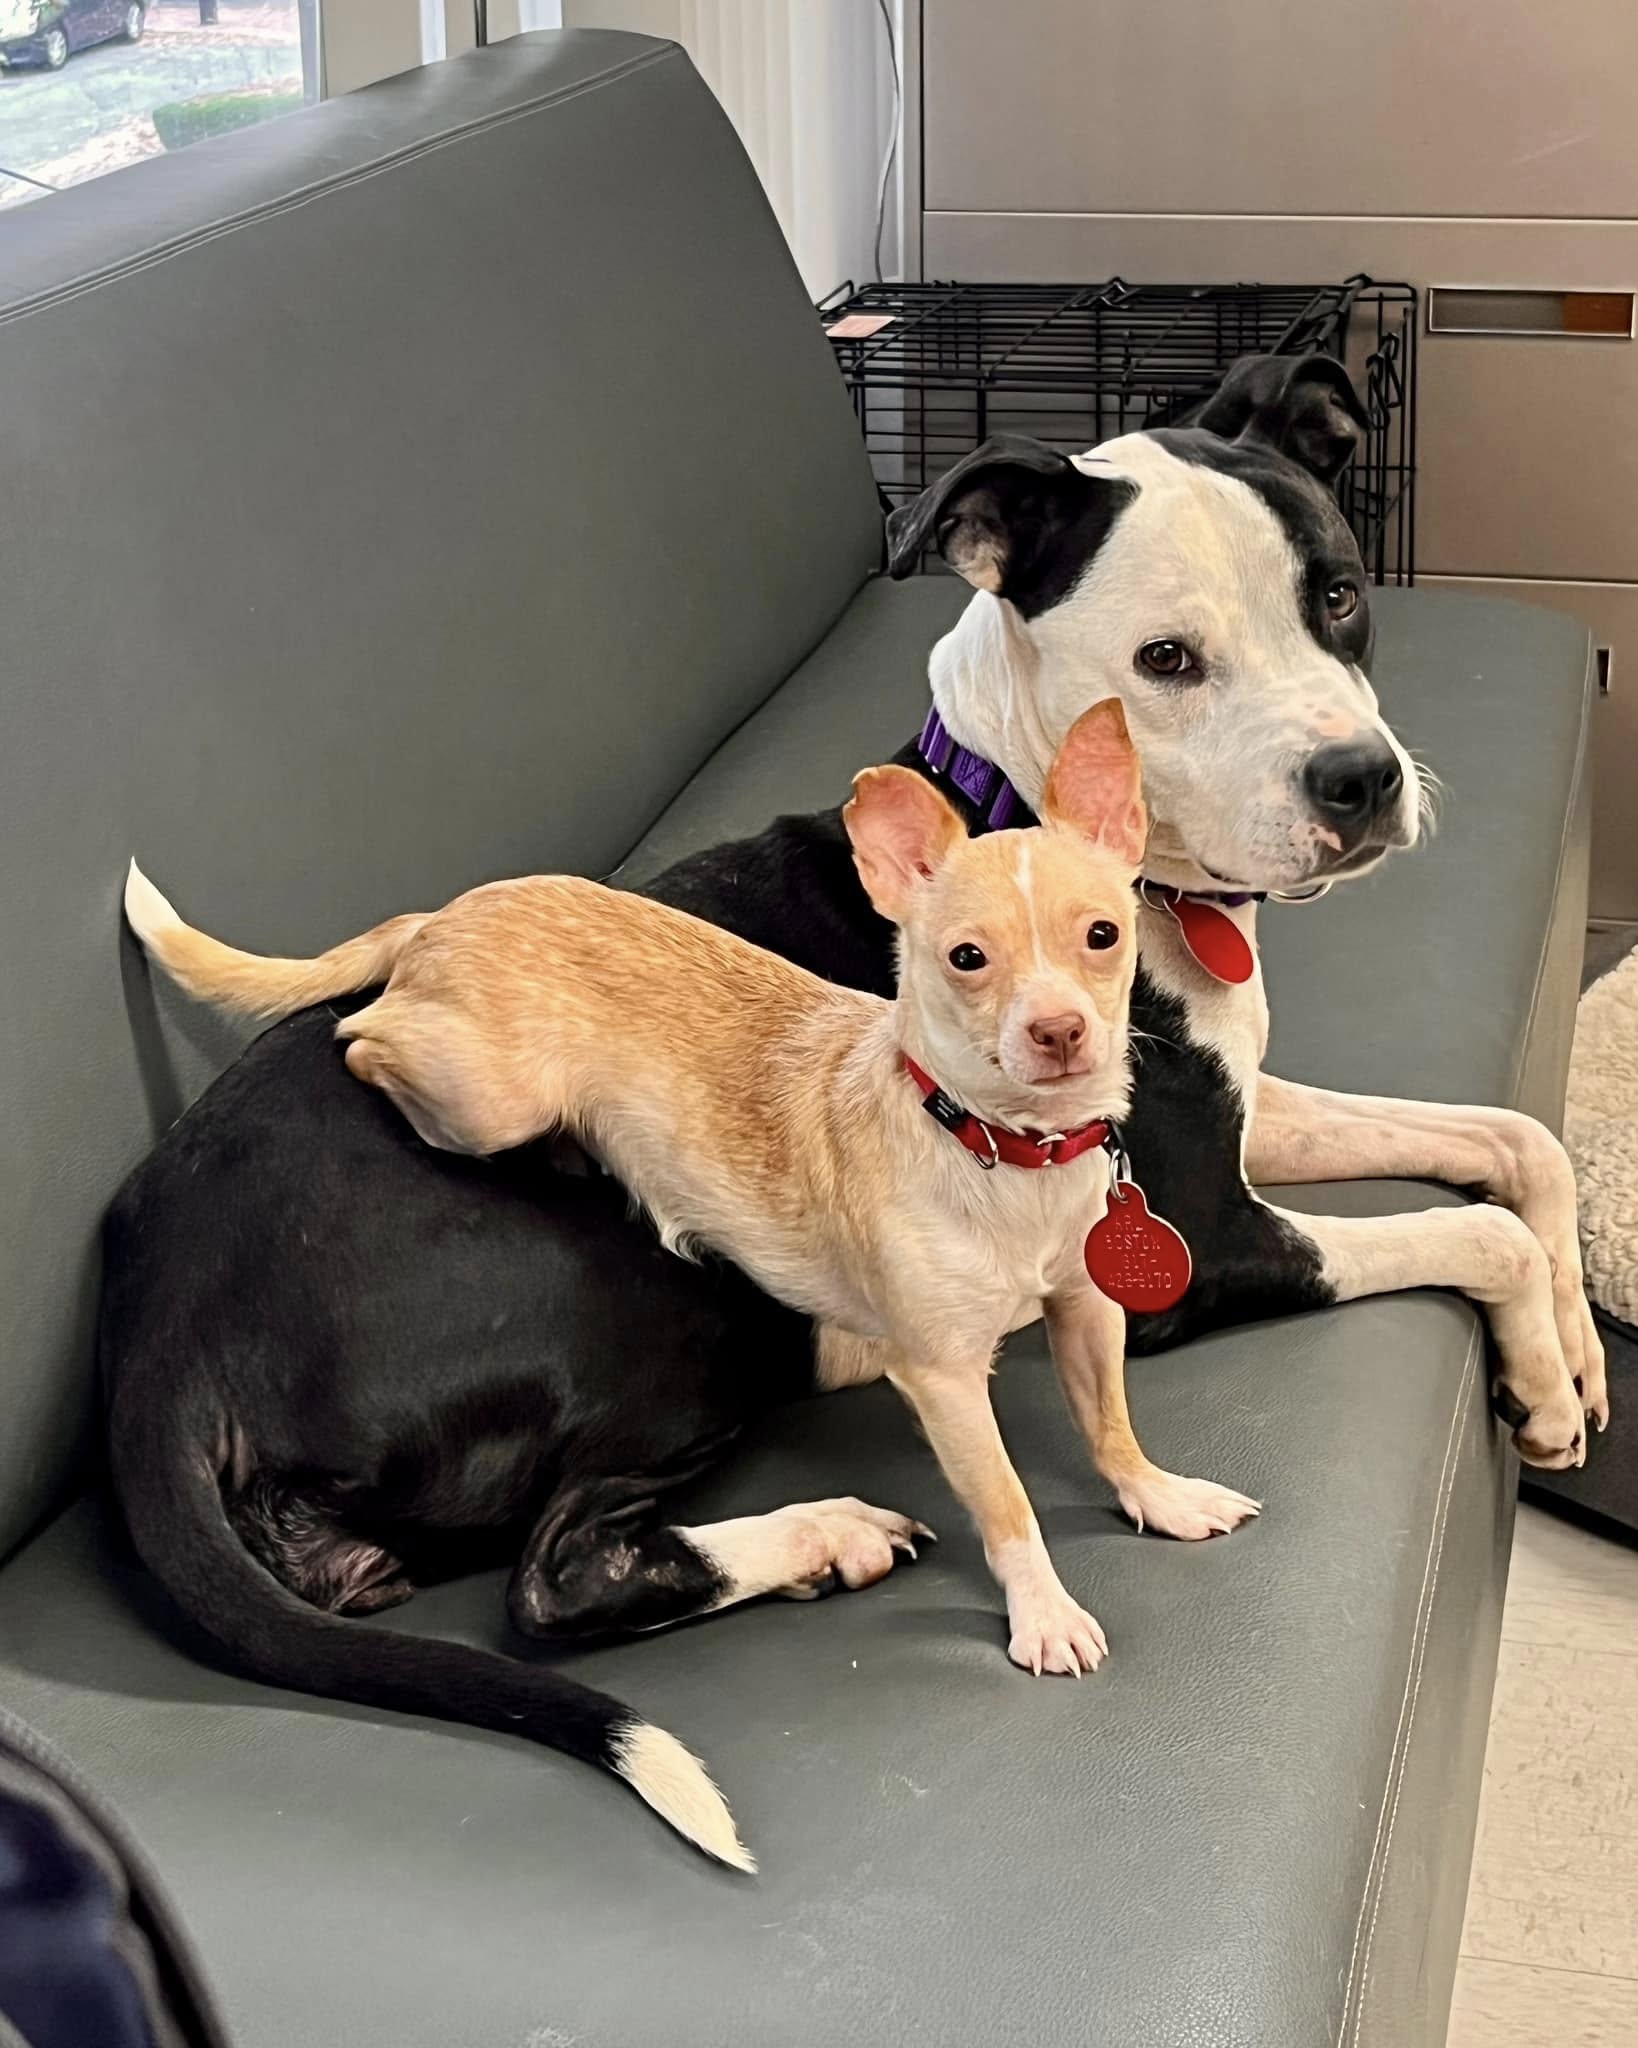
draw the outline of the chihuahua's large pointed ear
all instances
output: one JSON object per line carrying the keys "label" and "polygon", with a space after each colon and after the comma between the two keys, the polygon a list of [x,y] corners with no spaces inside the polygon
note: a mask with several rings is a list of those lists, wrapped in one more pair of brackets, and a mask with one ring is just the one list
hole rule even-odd
{"label": "chihuahua's large pointed ear", "polygon": [[1085,474],[1064,453],[1024,436],[1000,436],[983,443],[908,504],[893,511],[887,519],[887,573],[897,579],[912,573],[930,539],[944,559],[974,586],[1010,600],[1029,616],[1060,600],[1078,579],[1137,488],[1129,480]]}
{"label": "chihuahua's large pointed ear", "polygon": [[1241,358],[1231,366],[1218,390],[1189,423],[1228,439],[1262,441],[1329,484],[1354,457],[1368,429],[1368,417],[1344,365],[1326,354],[1302,356],[1256,355]]}
{"label": "chihuahua's large pointed ear", "polygon": [[865,770],[854,779],[853,794],[841,815],[853,847],[856,868],[871,902],[882,915],[895,923],[902,922],[918,886],[933,875],[967,831],[955,809],[923,776],[905,767],[886,766]]}
{"label": "chihuahua's large pointed ear", "polygon": [[1070,730],[1051,765],[1043,798],[1042,817],[1048,823],[1068,826],[1135,869],[1142,864],[1149,824],[1141,793],[1140,763],[1127,729],[1121,702],[1111,697],[1082,714]]}

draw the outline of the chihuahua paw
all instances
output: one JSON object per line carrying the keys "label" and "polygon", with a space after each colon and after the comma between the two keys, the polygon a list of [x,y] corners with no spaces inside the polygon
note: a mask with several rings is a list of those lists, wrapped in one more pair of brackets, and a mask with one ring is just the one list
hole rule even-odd
{"label": "chihuahua paw", "polygon": [[1009,1604],[1010,1640],[1008,1654],[1014,1663],[1038,1676],[1048,1672],[1080,1677],[1083,1671],[1095,1671],[1107,1653],[1107,1642],[1099,1623],[1070,1597],[1061,1586],[1031,1593]]}
{"label": "chihuahua paw", "polygon": [[1176,1475],[1154,1468],[1136,1478],[1122,1480],[1117,1489],[1121,1506],[1140,1531],[1149,1529],[1191,1542],[1230,1532],[1243,1522],[1260,1514],[1260,1503],[1210,1481]]}

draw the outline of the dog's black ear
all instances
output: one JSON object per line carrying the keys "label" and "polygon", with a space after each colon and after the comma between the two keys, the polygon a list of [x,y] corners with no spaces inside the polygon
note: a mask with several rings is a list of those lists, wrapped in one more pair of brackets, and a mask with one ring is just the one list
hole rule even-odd
{"label": "dog's black ear", "polygon": [[1065,594],[1136,487],[1119,479],[1087,476],[1063,453],[1026,437],[1001,435],[970,452],[912,502],[891,512],[887,521],[887,573],[897,579],[911,574],[930,538],[944,559],[973,586],[1012,600],[1026,611],[1039,611]]}
{"label": "dog's black ear", "polygon": [[1344,366],[1326,354],[1302,356],[1255,355],[1241,358],[1230,368],[1220,388],[1190,422],[1227,439],[1255,439],[1271,446],[1327,483],[1334,481],[1357,452],[1369,420]]}

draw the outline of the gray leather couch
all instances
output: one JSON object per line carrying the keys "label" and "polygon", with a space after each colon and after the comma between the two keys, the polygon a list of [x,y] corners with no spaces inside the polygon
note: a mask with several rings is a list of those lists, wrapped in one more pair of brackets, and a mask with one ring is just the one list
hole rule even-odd
{"label": "gray leather couch", "polygon": [[[712,1761],[764,1866],[755,1882],[706,1866],[609,1781],[517,1741],[283,1695],[222,1672],[171,1619],[85,1487],[97,1215],[120,1177],[234,1049],[223,1030],[151,986],[118,929],[120,878],[134,848],[200,921],[263,948],[297,951],[504,871],[650,869],[675,851],[835,797],[920,722],[926,652],[966,595],[951,579],[880,582],[878,506],[842,389],[756,182],[723,116],[677,50],[634,38],[524,38],[0,218],[0,669],[0,1127],[0,1693],[74,1756],[143,1838],[192,1927],[243,2048],[696,2048],[1026,2042],[1120,2048],[1417,2048],[1440,2041],[1461,1920],[1516,1478],[1487,1408],[1481,1327],[1455,1298],[1406,1296],[1214,1338],[1136,1369],[1132,1399],[1153,1453],[1257,1493],[1265,1517],[1231,1541],[1192,1547],[1138,1538],[1086,1467],[1034,1335],[1012,1345],[999,1382],[1003,1419],[1067,1582],[1091,1590],[1117,1653],[1093,1683],[1031,1683],[1007,1666],[984,1564],[892,1393],[880,1388],[781,1414],[708,1494],[747,1508],[852,1489],[927,1516],[945,1536],[934,1555],[864,1595],[759,1609],[565,1661],[681,1733]],[[1464,599],[1384,593],[1378,673],[1391,716],[1450,784],[1441,835],[1374,881],[1266,918],[1277,1067],[1338,1085],[1557,1108],[1583,912],[1586,634],[1555,616]],[[504,1643],[499,1581],[482,1577],[417,1599],[406,1623]],[[1455,1199],[1427,1188],[1358,1187],[1294,1198],[1366,1209]]]}

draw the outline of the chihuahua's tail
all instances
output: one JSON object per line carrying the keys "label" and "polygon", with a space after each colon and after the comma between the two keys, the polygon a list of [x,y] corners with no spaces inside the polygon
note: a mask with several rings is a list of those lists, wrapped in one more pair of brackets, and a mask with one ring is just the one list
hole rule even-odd
{"label": "chihuahua's tail", "polygon": [[721,1794],[703,1764],[674,1736],[613,1698],[541,1665],[456,1642],[367,1628],[339,1613],[318,1610],[273,1576],[240,1540],[206,1447],[213,1433],[205,1418],[185,1415],[186,1402],[169,1393],[159,1400],[116,1400],[109,1439],[115,1482],[136,1548],[180,1608],[227,1652],[238,1667],[278,1686],[397,1712],[426,1715],[522,1736],[592,1764],[623,1781],[676,1831],[711,1857],[748,1874],[756,1868]]}
{"label": "chihuahua's tail", "polygon": [[398,916],[309,960],[261,956],[235,949],[186,924],[168,900],[132,860],[123,897],[126,919],[146,950],[190,996],[233,1012],[273,1021],[310,1005],[378,985],[387,979],[405,947],[428,921],[427,914]]}

